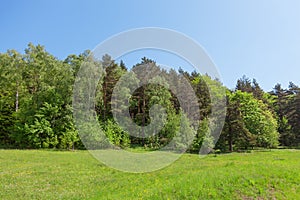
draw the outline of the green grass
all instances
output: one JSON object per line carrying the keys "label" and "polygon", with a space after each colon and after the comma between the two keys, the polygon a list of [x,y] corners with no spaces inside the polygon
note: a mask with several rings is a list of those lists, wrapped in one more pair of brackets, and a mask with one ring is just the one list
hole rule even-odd
{"label": "green grass", "polygon": [[59,151],[35,150],[0,150],[0,199],[300,199],[300,150],[275,150],[264,152],[242,153],[234,153],[215,156],[211,155],[201,159],[198,155],[186,154],[169,166],[159,171],[141,174],[124,173],[107,167],[96,160],[86,151],[65,152]]}

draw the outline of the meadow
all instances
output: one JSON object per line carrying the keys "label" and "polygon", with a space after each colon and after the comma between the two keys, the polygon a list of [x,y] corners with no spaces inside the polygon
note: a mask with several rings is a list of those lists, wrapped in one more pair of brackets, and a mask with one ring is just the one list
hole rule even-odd
{"label": "meadow", "polygon": [[212,154],[202,158],[195,154],[185,154],[169,166],[163,169],[154,172],[137,174],[121,172],[110,168],[101,163],[90,155],[88,151],[24,150],[0,150],[0,199],[6,200],[13,199],[248,199],[300,199],[300,150],[278,150],[256,151],[248,153],[233,153],[216,155]]}

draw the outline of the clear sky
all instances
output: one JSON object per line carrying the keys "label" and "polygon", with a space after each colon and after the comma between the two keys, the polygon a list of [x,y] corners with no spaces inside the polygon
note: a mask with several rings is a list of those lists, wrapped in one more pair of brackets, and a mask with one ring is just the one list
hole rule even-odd
{"label": "clear sky", "polygon": [[159,27],[173,29],[188,35],[203,46],[218,67],[220,74],[225,85],[230,88],[234,88],[237,79],[245,75],[251,78],[256,78],[259,84],[266,90],[271,90],[276,83],[281,83],[286,88],[290,80],[300,85],[300,0],[294,0],[202,0],[187,1],[175,0],[153,0],[149,1],[141,0],[132,1],[128,0],[120,1],[110,0],[101,1],[51,0],[46,1],[32,0],[23,1],[6,0],[1,1],[0,20],[1,27],[0,36],[0,52],[4,52],[8,49],[15,49],[22,53],[29,42],[44,45],[49,52],[62,60],[69,54],[78,54],[87,49],[92,49],[98,44],[109,37],[120,32],[133,28],[148,27]]}

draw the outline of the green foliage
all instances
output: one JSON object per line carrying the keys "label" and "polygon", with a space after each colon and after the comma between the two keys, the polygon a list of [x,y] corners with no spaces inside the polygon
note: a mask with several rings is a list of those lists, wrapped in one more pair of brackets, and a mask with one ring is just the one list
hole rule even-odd
{"label": "green foliage", "polygon": [[32,147],[37,148],[49,148],[54,147],[57,145],[58,141],[57,142],[57,137],[54,133],[52,128],[51,127],[50,122],[40,116],[39,115],[32,125],[28,126],[29,125],[25,124],[25,134],[27,135]]}
{"label": "green foliage", "polygon": [[197,130],[195,138],[190,149],[191,152],[199,152],[200,149],[203,143],[205,143],[205,146],[209,148],[213,148],[213,144],[212,143],[213,141],[210,134],[209,127],[209,122],[207,118],[206,118],[199,123],[199,127]]}
{"label": "green foliage", "polygon": [[256,145],[263,147],[277,147],[278,143],[278,138],[279,136],[277,130],[277,122],[276,120],[263,102],[254,98],[251,94],[238,91],[231,96],[231,100],[239,102],[240,107],[239,107],[246,127],[252,135],[253,134],[256,138]]}
{"label": "green foliage", "polygon": [[[174,145],[182,149],[187,148],[191,138],[195,137],[192,143],[188,148],[192,152],[197,152],[202,148],[211,151],[215,143],[214,138],[218,132],[223,131],[215,147],[223,151],[230,151],[258,147],[276,147],[280,144],[286,146],[298,146],[300,142],[300,128],[299,124],[300,116],[300,88],[291,82],[288,89],[283,89],[279,83],[275,86],[274,91],[267,93],[262,90],[255,79],[251,80],[245,76],[237,81],[236,91],[228,91],[221,82],[206,75],[201,75],[196,72],[188,72],[181,70],[164,70],[152,60],[145,57],[129,71],[123,61],[119,64],[108,55],[104,55],[101,61],[95,60],[89,51],[76,55],[70,55],[64,60],[60,60],[47,52],[43,46],[30,43],[23,54],[10,50],[0,54],[0,146],[20,148],[54,148],[65,149],[84,148],[83,141],[95,148],[111,145],[125,148],[135,146],[156,149],[166,146],[174,138]],[[73,115],[73,109],[85,108],[81,105],[77,108],[73,108],[72,103],[73,88],[75,77],[79,72],[89,76],[76,80],[89,88],[80,88],[76,95],[89,102],[93,97],[86,96],[85,90],[95,91],[95,107],[87,109],[93,111],[99,123],[96,125],[90,122],[96,119],[86,119],[84,112],[81,119],[83,123],[81,127],[75,127]],[[134,137],[120,127],[118,123],[113,118],[113,114],[123,113],[124,109],[129,110],[130,118],[139,128],[141,135],[147,125],[152,124],[150,132],[154,134],[144,138]],[[227,107],[226,120],[223,128],[219,120],[226,114],[222,108],[224,90],[227,90]],[[150,81],[133,91],[129,88],[135,88],[148,78],[147,67],[151,66],[151,73],[158,76],[153,76]],[[192,92],[197,95],[200,113],[195,108],[188,106],[194,102]],[[176,91],[184,91],[185,95],[181,103],[176,95]],[[114,92],[119,94],[121,98],[114,101],[113,96]],[[199,115],[198,122],[188,120]],[[188,90],[185,81],[191,85],[193,91]],[[133,72],[139,72],[142,76],[138,78]],[[124,107],[124,102],[129,102],[129,108]],[[103,129],[105,134],[99,134],[99,128]],[[182,111],[189,111],[189,118]],[[121,87],[115,88],[121,80]],[[79,139],[78,130],[83,133]],[[102,73],[101,80],[96,79]],[[183,133],[179,137],[176,133]],[[173,83],[176,87],[170,88]]]}
{"label": "green foliage", "polygon": [[111,144],[120,147],[129,147],[130,143],[129,134],[122,130],[122,128],[116,123],[108,119],[104,125],[105,135],[106,135],[108,139]]}
{"label": "green foliage", "polygon": [[176,150],[180,151],[188,149],[192,143],[194,138],[196,134],[196,131],[192,128],[188,118],[184,113],[180,113],[180,123],[179,132],[174,136],[175,148]]}

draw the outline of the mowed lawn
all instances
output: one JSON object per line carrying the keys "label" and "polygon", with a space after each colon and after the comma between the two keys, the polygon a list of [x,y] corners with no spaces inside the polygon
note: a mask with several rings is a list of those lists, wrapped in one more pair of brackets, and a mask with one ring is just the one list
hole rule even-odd
{"label": "mowed lawn", "polygon": [[86,151],[77,151],[73,152],[65,151],[29,150],[0,150],[0,199],[126,199],[300,199],[300,150],[275,150],[263,152],[241,153],[224,154],[215,156],[211,155],[200,159],[198,155],[192,154],[185,154],[178,160],[166,168],[155,172],[139,174],[125,173],[107,167],[94,158]]}

